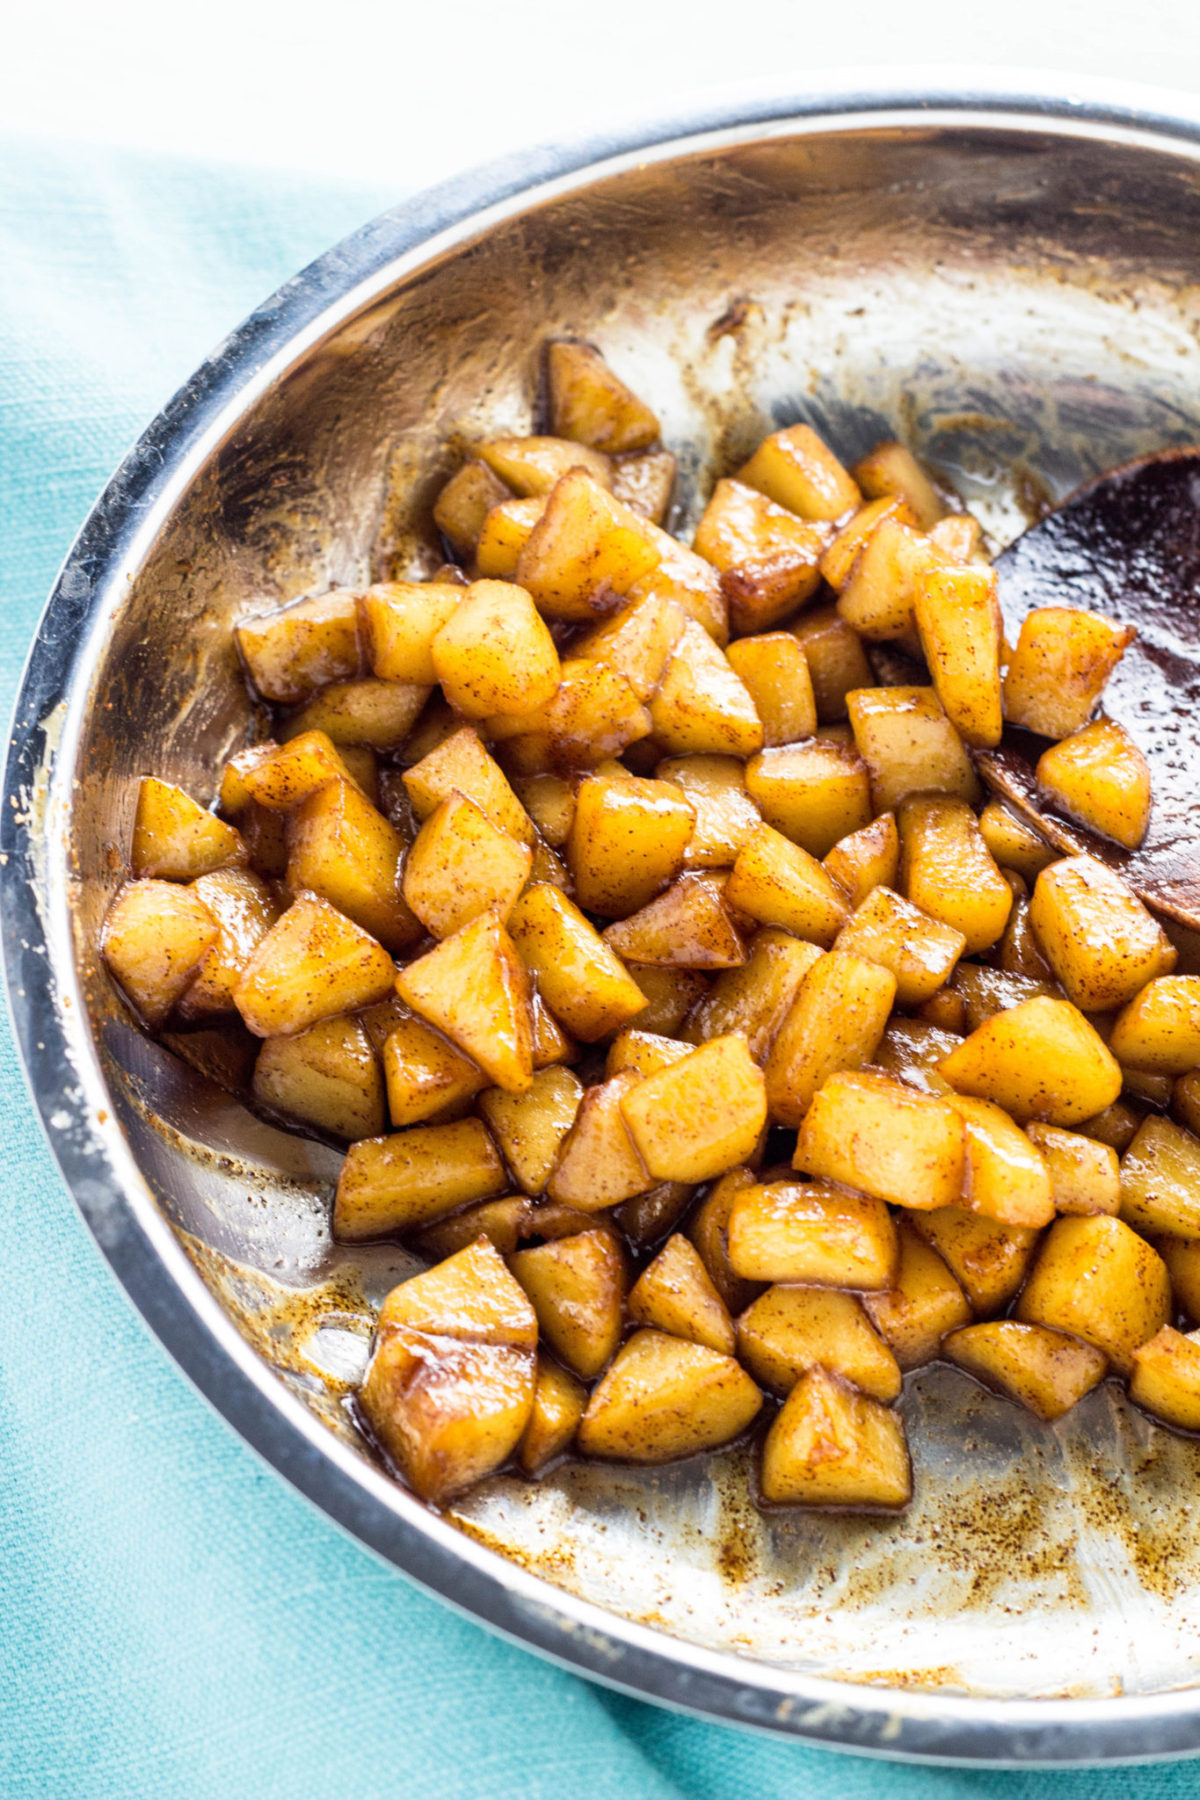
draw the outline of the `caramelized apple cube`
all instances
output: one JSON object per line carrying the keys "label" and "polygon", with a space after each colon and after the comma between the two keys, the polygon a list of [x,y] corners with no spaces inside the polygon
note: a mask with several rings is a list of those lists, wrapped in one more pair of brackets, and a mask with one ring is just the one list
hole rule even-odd
{"label": "caramelized apple cube", "polygon": [[864,1295],[862,1304],[870,1320],[891,1351],[902,1371],[920,1367],[937,1357],[945,1334],[971,1322],[972,1313],[964,1292],[938,1252],[920,1236],[908,1214],[901,1214],[897,1222],[899,1258],[893,1285],[885,1291]]}
{"label": "caramelized apple cube", "polygon": [[454,733],[405,772],[403,780],[417,818],[423,821],[456,790],[475,802],[499,828],[523,843],[532,843],[536,834],[532,824],[497,763],[489,755],[476,732],[468,727]]}
{"label": "caramelized apple cube", "polygon": [[348,679],[360,673],[357,597],[353,591],[334,589],[323,595],[301,600],[279,610],[241,620],[235,628],[234,638],[253,684],[264,700],[284,704],[297,704],[328,682]]}
{"label": "caramelized apple cube", "polygon": [[763,744],[763,729],[748,689],[703,627],[690,618],[667,662],[658,690],[649,704],[654,738],[668,751],[677,755],[700,754],[750,756]]}
{"label": "caramelized apple cube", "polygon": [[548,617],[569,620],[588,620],[603,607],[605,594],[627,595],[635,582],[656,567],[662,557],[645,520],[618,501],[581,469],[574,469],[563,475],[546,499],[545,510],[521,552],[516,571],[517,579]]}
{"label": "caramelized apple cube", "polygon": [[724,880],[716,875],[690,873],[682,875],[662,894],[635,913],[607,927],[603,941],[621,956],[636,963],[707,970],[735,967],[745,962],[745,948],[726,901]]}
{"label": "caramelized apple cube", "polygon": [[401,998],[481,1068],[493,1084],[515,1094],[529,1091],[533,1081],[530,977],[495,908],[478,917],[401,971],[395,982]]}
{"label": "caramelized apple cube", "polygon": [[1146,1117],[1120,1160],[1120,1216],[1129,1226],[1142,1233],[1164,1233],[1177,1238],[1200,1238],[1200,1142],[1191,1133],[1167,1118],[1152,1114]]}
{"label": "caramelized apple cube", "polygon": [[1060,853],[1049,845],[1024,821],[1011,812],[999,800],[990,800],[979,816],[979,826],[985,842],[997,864],[1003,869],[1015,870],[1031,886],[1041,870],[1057,859]]}
{"label": "caramelized apple cube", "polygon": [[192,1020],[233,1010],[233,994],[249,956],[278,917],[281,910],[264,880],[247,869],[233,868],[198,877],[191,890],[202,903],[218,926],[219,938],[206,953],[192,981],[178,1003],[179,1018]]}
{"label": "caramelized apple cube", "polygon": [[1086,1136],[1034,1121],[1027,1126],[1027,1135],[1038,1150],[1050,1177],[1055,1210],[1062,1214],[1117,1214],[1120,1206],[1120,1184],[1118,1159],[1114,1148]]}
{"label": "caramelized apple cube", "polygon": [[833,952],[814,963],[778,1029],[765,1068],[769,1113],[776,1124],[800,1126],[819,1088],[837,1070],[856,1069],[871,1059],[886,1027],[896,993],[895,977],[888,970],[858,957]]}
{"label": "caramelized apple cube", "polygon": [[864,495],[871,498],[898,497],[904,500],[915,516],[915,522],[923,531],[929,531],[945,517],[946,508],[929,478],[912,452],[904,445],[895,441],[885,441],[876,445],[872,451],[854,466],[853,475]]}
{"label": "caramelized apple cube", "polygon": [[827,854],[840,839],[868,824],[871,818],[870,781],[865,763],[852,747],[815,739],[805,744],[768,749],[753,757],[746,767],[746,787],[767,822],[818,859]]}
{"label": "caramelized apple cube", "polygon": [[576,1037],[591,1043],[608,1035],[645,1010],[646,1000],[626,968],[579,910],[559,889],[547,883],[527,888],[511,912],[507,925],[520,955],[537,980],[540,993],[551,1010]]}
{"label": "caramelized apple cube", "polygon": [[960,565],[927,568],[917,580],[914,597],[914,615],[923,651],[939,698],[948,717],[965,743],[978,747],[998,745],[1003,730],[1000,660],[1002,629],[995,574],[991,569]]}
{"label": "caramelized apple cube", "polygon": [[486,517],[490,511],[510,497],[510,490],[485,463],[471,458],[443,486],[433,507],[433,520],[459,558],[468,559],[474,554]]}
{"label": "caramelized apple cube", "polygon": [[148,879],[125,884],[110,904],[101,933],[101,953],[108,968],[139,1015],[152,1030],[160,1026],[188,988],[209,951],[219,942],[219,924],[196,892],[170,882]]}
{"label": "caramelized apple cube", "polygon": [[550,417],[554,431],[561,436],[615,455],[645,449],[657,441],[661,432],[657,416],[615,374],[598,350],[586,343],[565,339],[551,342],[547,348],[546,363]]}
{"label": "caramelized apple cube", "polygon": [[1200,1344],[1194,1336],[1186,1336],[1166,1323],[1154,1337],[1134,1351],[1130,1390],[1131,1398],[1146,1410],[1171,1425],[1192,1432],[1200,1430]]}
{"label": "caramelized apple cube", "polygon": [[829,1076],[815,1095],[801,1127],[795,1155],[795,1166],[823,1180],[841,1183],[882,1200],[926,1210],[959,1203],[965,1191],[967,1142],[963,1121],[948,1100],[918,1092],[880,1073],[843,1071]]}
{"label": "caramelized apple cube", "polygon": [[911,637],[915,632],[915,598],[926,572],[942,566],[945,560],[928,537],[892,516],[881,521],[863,546],[839,594],[837,610],[842,620],[866,640],[881,641]]}
{"label": "caramelized apple cube", "polygon": [[612,488],[612,463],[603,452],[558,436],[497,437],[480,443],[475,452],[514,494],[523,497],[548,494],[563,475],[576,468],[581,468],[601,487]]}
{"label": "caramelized apple cube", "polygon": [[321,897],[302,893],[259,941],[244,966],[232,1000],[249,1029],[259,1037],[291,1036],[331,1016],[371,1005],[391,993],[396,971],[391,956],[374,938]]}
{"label": "caramelized apple cube", "polygon": [[401,836],[350,781],[333,781],[311,795],[289,818],[287,880],[292,892],[309,891],[324,898],[394,953],[408,948],[421,937],[421,925],[410,910],[401,891],[400,866],[405,847]]}
{"label": "caramelized apple cube", "polygon": [[661,1463],[715,1448],[739,1436],[760,1412],[762,1393],[733,1357],[665,1333],[642,1328],[624,1344],[593,1394],[576,1438],[583,1454],[635,1462]]}
{"label": "caramelized apple cube", "polygon": [[594,776],[580,783],[566,855],[580,905],[590,911],[618,918],[640,910],[680,874],[696,814],[678,790],[663,782],[627,777]]}
{"label": "caramelized apple cube", "polygon": [[687,1043],[698,1044],[736,1032],[744,1037],[755,1062],[763,1061],[806,976],[821,954],[817,945],[795,938],[785,931],[768,928],[757,932],[751,943],[748,961],[740,968],[719,973],[711,990],[700,1000],[685,1023],[682,1034]]}
{"label": "caramelized apple cube", "polygon": [[1060,1418],[1099,1383],[1107,1373],[1107,1358],[1103,1351],[1090,1344],[1039,1325],[1009,1319],[975,1324],[949,1334],[943,1346],[948,1358],[981,1381],[1023,1405],[1047,1422]]}
{"label": "caramelized apple cube", "polygon": [[849,692],[872,685],[873,677],[860,637],[832,606],[808,611],[792,628],[805,653],[819,721],[825,723],[846,719],[846,697]]}
{"label": "caramelized apple cube", "polygon": [[140,785],[131,849],[131,865],[134,876],[189,881],[214,871],[245,863],[249,854],[237,830],[200,806],[179,788],[152,777],[144,777]]}
{"label": "caramelized apple cube", "polygon": [[361,1024],[348,1014],[325,1020],[294,1036],[269,1039],[262,1044],[255,1066],[252,1089],[255,1102],[264,1109],[338,1137],[353,1140],[377,1136],[385,1127],[384,1083],[374,1048]]}
{"label": "caramelized apple cube", "polygon": [[406,1015],[397,1021],[381,1046],[390,1120],[397,1130],[429,1120],[440,1120],[454,1109],[465,1109],[486,1084],[486,1077],[473,1061],[462,1055],[442,1034],[404,1009]]}
{"label": "caramelized apple cube", "polygon": [[737,1346],[732,1320],[696,1249],[688,1239],[678,1234],[671,1236],[653,1261],[644,1269],[630,1293],[628,1303],[629,1316],[638,1323],[732,1356]]}
{"label": "caramelized apple cube", "polygon": [[967,801],[954,796],[911,796],[901,804],[898,815],[901,850],[901,883],[907,898],[927,914],[963,936],[967,955],[978,955],[1000,939],[1012,910],[1013,892],[996,865],[979,830],[976,818]]}
{"label": "caramelized apple cube", "polygon": [[456,792],[439,805],[422,826],[404,861],[403,898],[414,915],[434,937],[447,938],[484,913],[495,910],[503,923],[530,876],[532,853],[529,847],[500,830],[473,801]]}
{"label": "caramelized apple cube", "polygon": [[536,1196],[545,1189],[564,1140],[575,1121],[583,1096],[583,1085],[570,1069],[551,1065],[536,1072],[529,1090],[523,1094],[509,1094],[498,1088],[490,1088],[480,1097],[479,1108],[517,1183],[527,1194]]}
{"label": "caramelized apple cube", "polygon": [[1133,627],[1117,625],[1091,612],[1065,607],[1037,607],[1023,619],[1017,644],[1004,679],[1003,702],[1006,721],[1058,740],[1080,730],[1087,722],[1113,670],[1136,635]]}
{"label": "caramelized apple cube", "polygon": [[1112,720],[1100,718],[1047,749],[1038,761],[1036,773],[1042,793],[1051,806],[1099,834],[1132,851],[1141,844],[1148,829],[1151,805],[1150,771],[1144,755],[1124,727]]}
{"label": "caramelized apple cube", "polygon": [[900,844],[894,813],[884,812],[872,821],[838,840],[823,859],[826,872],[847,895],[850,906],[855,909],[860,908],[873,890],[879,887],[894,889],[899,880]]}
{"label": "caramelized apple cube", "polygon": [[895,809],[906,797],[916,794],[946,794],[974,802],[979,798],[979,783],[961,740],[932,688],[912,687],[865,688],[847,695],[847,707],[858,750],[870,771],[872,804],[876,812]]}
{"label": "caramelized apple cube", "polygon": [[961,1204],[971,1211],[1006,1224],[1040,1228],[1052,1220],[1055,1210],[1051,1179],[1038,1149],[1000,1107],[989,1101],[953,1095],[947,1102],[959,1115],[966,1129],[966,1180]]}
{"label": "caramelized apple cube", "polygon": [[505,1192],[505,1168],[486,1129],[479,1120],[470,1118],[447,1124],[418,1126],[389,1135],[352,1143],[341,1171],[334,1203],[333,1234],[340,1241],[370,1240],[423,1226],[465,1205]]}
{"label": "caramelized apple cube", "polygon": [[768,1432],[763,1451],[761,1482],[763,1498],[772,1504],[846,1505],[896,1508],[907,1504],[912,1494],[911,1466],[902,1422],[895,1413],[822,1367],[813,1368],[796,1383]]}
{"label": "caramelized apple cube", "polygon": [[529,540],[545,513],[548,502],[546,496],[505,500],[494,506],[486,516],[475,550],[475,566],[480,578],[512,581],[516,579],[522,555]]}
{"label": "caramelized apple cube", "polygon": [[1046,956],[1070,999],[1082,1010],[1093,1012],[1127,1005],[1153,978],[1171,972],[1177,954],[1159,923],[1120,877],[1097,859],[1082,855],[1059,860],[1039,874],[1030,905],[1032,924]]}
{"label": "caramelized apple cube", "polygon": [[626,1287],[625,1259],[617,1239],[609,1229],[594,1229],[518,1251],[510,1259],[510,1268],[532,1302],[542,1334],[555,1354],[584,1380],[594,1379],[608,1365],[621,1341]]}
{"label": "caramelized apple cube", "polygon": [[695,532],[694,549],[719,571],[734,630],[743,633],[767,630],[812,596],[820,582],[820,558],[829,538],[825,528],[805,522],[749,486],[734,480],[720,480]]}
{"label": "caramelized apple cube", "polygon": [[896,1359],[869,1321],[860,1298],[841,1290],[778,1284],[756,1299],[737,1321],[737,1354],[760,1385],[785,1396],[805,1373],[818,1365],[844,1378],[861,1391],[887,1403],[896,1399],[901,1391],[901,1372]]}
{"label": "caramelized apple cube", "polygon": [[1200,1067],[1200,975],[1164,975],[1151,979],[1119,1013],[1109,1038],[1109,1050],[1126,1067],[1180,1077]]}
{"label": "caramelized apple cube", "polygon": [[738,472],[738,481],[758,490],[783,507],[805,519],[828,521],[837,520],[861,504],[861,493],[854,479],[812,428],[802,422],[765,437],[750,460]]}
{"label": "caramelized apple cube", "polygon": [[896,979],[896,1004],[911,1008],[925,1001],[944,984],[965,947],[963,933],[933,917],[885,886],[876,886],[839,931],[834,947],[839,952],[856,955],[890,970]]}
{"label": "caramelized apple cube", "polygon": [[431,658],[446,697],[459,712],[473,718],[528,713],[548,703],[557,691],[561,677],[559,657],[547,626],[525,590],[507,581],[481,580],[471,585],[432,641]]}
{"label": "caramelized apple cube", "polygon": [[695,813],[695,823],[685,851],[685,867],[689,869],[727,869],[760,821],[760,811],[745,789],[745,765],[739,758],[719,755],[694,755],[660,761],[655,770],[656,778],[680,789]]}
{"label": "caramelized apple cube", "polygon": [[535,1383],[533,1408],[519,1445],[518,1460],[523,1471],[530,1476],[540,1475],[559,1457],[570,1449],[588,1401],[587,1391],[576,1378],[547,1359],[539,1356]]}
{"label": "caramelized apple cube", "polygon": [[638,700],[644,703],[656,692],[671,654],[686,627],[687,615],[675,601],[651,596],[631,602],[613,617],[585,632],[572,646],[574,655],[581,659],[603,661],[625,677]]}
{"label": "caramelized apple cube", "polygon": [[557,1158],[546,1186],[551,1200],[584,1213],[600,1211],[644,1192],[655,1184],[639,1154],[622,1110],[621,1101],[641,1080],[635,1070],[628,1069],[584,1092],[574,1121],[560,1143]]}
{"label": "caramelized apple cube", "polygon": [[647,1001],[645,1008],[636,1015],[638,1030],[667,1034],[676,1032],[688,1016],[710,991],[708,979],[700,972],[630,962],[628,972]]}
{"label": "caramelized apple cube", "polygon": [[1121,1090],[1121,1070],[1096,1031],[1071,1002],[1038,996],[988,1019],[943,1060],[939,1070],[958,1092],[994,1101],[1022,1125],[1034,1119],[1069,1128],[1091,1118],[1116,1100]]}
{"label": "caramelized apple cube", "polygon": [[798,1180],[782,1180],[740,1188],[733,1198],[727,1225],[728,1260],[735,1274],[751,1280],[848,1288],[858,1291],[890,1289],[896,1273],[898,1250],[895,1225],[886,1205],[876,1197]]}
{"label": "caramelized apple cube", "polygon": [[1119,1372],[1127,1376],[1132,1373],[1134,1353],[1168,1322],[1171,1297],[1167,1268],[1155,1250],[1118,1218],[1095,1216],[1059,1218],[1048,1233],[1018,1303],[1017,1318],[1079,1337],[1105,1353]]}
{"label": "caramelized apple cube", "polygon": [[372,677],[324,686],[288,720],[285,737],[289,740],[315,730],[323,733],[342,750],[342,760],[350,767],[354,758],[344,752],[365,746],[380,752],[395,750],[406,741],[429,696],[429,685]]}
{"label": "caramelized apple cube", "polygon": [[750,1056],[744,1037],[730,1035],[704,1044],[679,1061],[638,1083],[621,1097],[621,1111],[642,1161],[656,1180],[701,1182],[712,1179],[751,1156],[767,1119],[764,1076]]}

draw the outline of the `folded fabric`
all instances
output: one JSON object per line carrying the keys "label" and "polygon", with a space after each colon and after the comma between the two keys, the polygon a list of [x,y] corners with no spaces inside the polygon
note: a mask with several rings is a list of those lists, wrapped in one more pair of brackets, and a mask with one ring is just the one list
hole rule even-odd
{"label": "folded fabric", "polygon": [[[611,1695],[498,1640],[417,1591],[310,1509],[207,1408],[141,1324],[90,1240],[42,1143],[6,1025],[0,1038],[0,1126],[8,1169],[0,1209],[0,1791],[12,1800],[493,1800],[784,1800],[801,1794],[853,1800],[884,1790],[896,1800],[1005,1796],[1010,1800],[1184,1800],[1200,1779],[1192,1765],[1046,1776],[890,1767],[697,1722]],[[396,197],[395,193],[0,136],[0,706],[9,717],[24,656],[56,567],[104,480],[143,424],[221,336],[285,277]]]}

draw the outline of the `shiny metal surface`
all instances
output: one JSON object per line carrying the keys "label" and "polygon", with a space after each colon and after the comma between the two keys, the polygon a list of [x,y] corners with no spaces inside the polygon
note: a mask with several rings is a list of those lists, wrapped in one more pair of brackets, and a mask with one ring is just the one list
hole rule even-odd
{"label": "shiny metal surface", "polygon": [[13,1012],[45,1128],[76,1200],[128,1291],[189,1374],[263,1456],[363,1542],[491,1627],[626,1690],[726,1719],[881,1754],[1022,1764],[1176,1754],[1200,1748],[1200,1444],[1157,1430],[1106,1386],[1057,1427],[1044,1427],[945,1368],[910,1377],[903,1405],[915,1443],[919,1496],[905,1519],[756,1514],[737,1453],[655,1472],[571,1464],[537,1487],[500,1477],[439,1518],[386,1478],[367,1456],[340,1401],[365,1350],[372,1304],[411,1260],[387,1248],[349,1254],[330,1245],[326,1212],[337,1156],[262,1124],[133,1029],[94,958],[95,930],[121,873],[139,775],[151,770],[207,796],[218,760],[241,740],[250,712],[228,636],[237,615],[335,582],[433,567],[429,501],[463,437],[528,427],[538,345],[548,331],[592,337],[657,408],[682,463],[683,522],[693,520],[712,479],[776,424],[806,417],[850,458],[882,435],[901,434],[955,481],[1000,544],[1016,534],[1033,504],[1120,460],[1200,437],[1200,122],[1027,93],[858,93],[771,97],[723,115],[669,122],[624,142],[531,154],[395,210],[337,248],[268,301],[166,409],[114,478],[63,568],[34,649],[17,713],[2,826],[5,953]]}

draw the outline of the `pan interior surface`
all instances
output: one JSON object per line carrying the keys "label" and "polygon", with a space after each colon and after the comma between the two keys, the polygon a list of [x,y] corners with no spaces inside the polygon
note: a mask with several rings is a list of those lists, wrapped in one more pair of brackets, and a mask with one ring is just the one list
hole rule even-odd
{"label": "pan interior surface", "polygon": [[[242,743],[253,713],[230,642],[233,620],[332,584],[432,572],[442,556],[429,516],[433,496],[473,437],[533,429],[541,343],[556,333],[591,339],[658,412],[681,467],[679,528],[687,535],[711,487],[772,428],[806,419],[850,462],[883,437],[902,437],[956,486],[999,548],[1044,504],[1109,466],[1200,437],[1200,162],[1185,141],[1042,119],[913,117],[722,134],[558,183],[376,279],[367,299],[337,307],[312,343],[259,387],[195,465],[127,580],[109,582],[51,783],[43,903],[68,932],[86,1017],[68,1025],[79,1056],[99,1064],[113,1118],[155,1200],[228,1318],[288,1391],[355,1457],[368,1457],[344,1403],[365,1358],[373,1306],[415,1262],[395,1246],[347,1249],[331,1244],[327,1206],[340,1158],[324,1146],[274,1130],[132,1027],[94,954],[98,928],[124,868],[139,777],[152,771],[207,802],[222,760]],[[556,1588],[675,1640],[676,1661],[696,1649],[740,1658],[740,1680],[769,1689],[787,1673],[979,1699],[1101,1699],[1187,1689],[1200,1676],[1200,1443],[1156,1428],[1108,1384],[1049,1427],[946,1366],[909,1376],[902,1405],[913,1447],[918,1493],[904,1517],[758,1512],[750,1500],[747,1449],[657,1470],[568,1463],[537,1485],[499,1476],[450,1509],[460,1531]]]}

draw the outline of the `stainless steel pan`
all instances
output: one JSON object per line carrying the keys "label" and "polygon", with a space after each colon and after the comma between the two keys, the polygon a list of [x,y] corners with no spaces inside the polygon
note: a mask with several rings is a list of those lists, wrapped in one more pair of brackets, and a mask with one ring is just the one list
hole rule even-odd
{"label": "stainless steel pan", "polygon": [[538,346],[550,331],[594,338],[662,414],[692,517],[710,481],[775,424],[808,418],[849,458],[883,435],[901,434],[955,480],[1000,543],[1020,528],[1032,500],[1151,449],[1200,439],[1200,119],[1035,93],[861,91],[779,95],[595,144],[522,156],[396,208],[330,252],[278,292],[200,369],[121,465],[71,552],[43,619],[18,706],[3,811],[3,919],[10,998],[33,1090],[68,1186],[130,1295],[194,1381],[265,1458],[365,1544],[493,1629],[627,1691],[722,1718],[880,1754],[1025,1764],[1172,1754],[1200,1747],[1200,1445],[1157,1430],[1105,1387],[1056,1427],[1044,1427],[944,1367],[910,1377],[904,1407],[915,1443],[919,1496],[904,1520],[755,1514],[737,1452],[656,1472],[571,1465],[538,1486],[498,1478],[439,1518],[373,1464],[341,1403],[363,1355],[373,1302],[409,1264],[401,1252],[335,1250],[325,1220],[336,1156],[264,1125],[133,1029],[94,957],[95,931],[121,871],[139,775],[153,769],[202,796],[250,716],[228,634],[238,613],[336,582],[435,564],[428,505],[459,437],[528,426]]}

